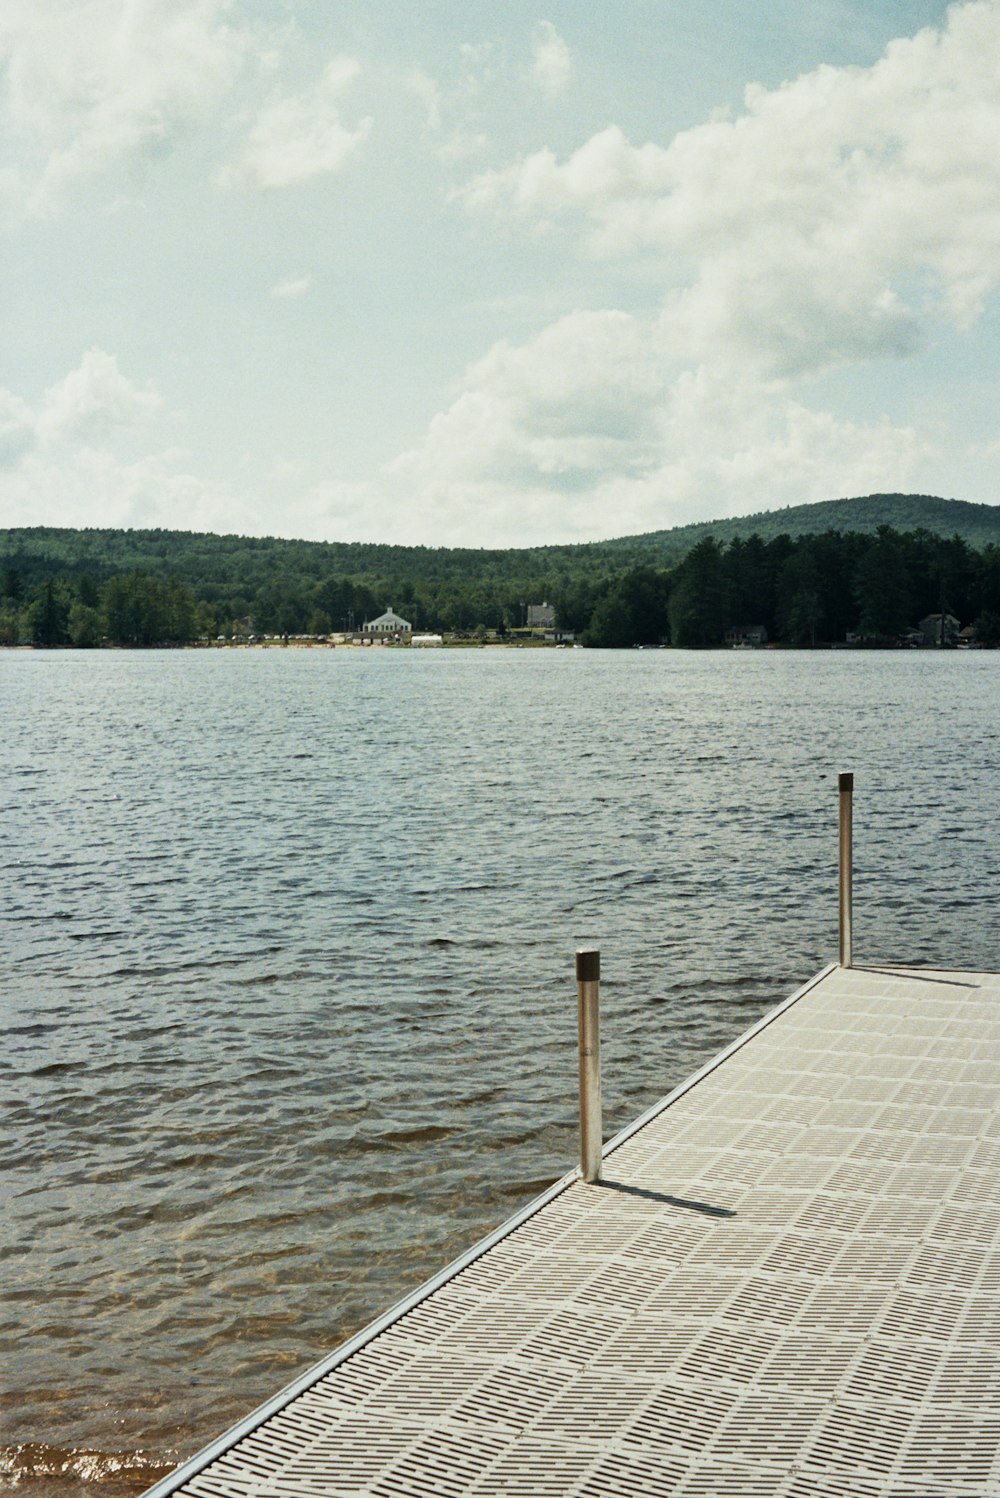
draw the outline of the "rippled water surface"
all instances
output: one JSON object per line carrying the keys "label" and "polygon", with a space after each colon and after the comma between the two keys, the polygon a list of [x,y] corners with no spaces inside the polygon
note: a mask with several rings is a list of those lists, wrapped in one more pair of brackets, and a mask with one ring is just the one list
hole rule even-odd
{"label": "rippled water surface", "polygon": [[298,650],[164,653],[0,652],[2,1011],[2,1440],[0,1488],[36,1495],[131,1494],[284,1383],[572,1166],[575,1152],[575,946],[602,948],[606,1127],[619,1128],[836,954],[836,770],[856,771],[856,957],[998,967],[1000,653],[403,652]]}

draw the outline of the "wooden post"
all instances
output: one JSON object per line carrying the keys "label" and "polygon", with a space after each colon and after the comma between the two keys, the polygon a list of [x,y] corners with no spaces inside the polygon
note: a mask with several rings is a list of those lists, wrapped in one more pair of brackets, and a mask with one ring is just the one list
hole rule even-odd
{"label": "wooden post", "polygon": [[853,906],[852,878],[853,874],[853,773],[843,772],[838,776],[839,799],[839,962],[842,967],[851,968],[853,959],[853,936],[852,932]]}
{"label": "wooden post", "polygon": [[580,1085],[581,1173],[584,1182],[595,1183],[599,1180],[603,1139],[602,1132],[599,1007],[600,952],[596,949],[579,949],[576,954],[576,975],[578,990],[579,1071]]}

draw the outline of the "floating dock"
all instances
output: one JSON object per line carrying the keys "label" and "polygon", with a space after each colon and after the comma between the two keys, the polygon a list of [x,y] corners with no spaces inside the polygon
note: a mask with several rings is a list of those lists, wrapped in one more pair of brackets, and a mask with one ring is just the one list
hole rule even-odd
{"label": "floating dock", "polygon": [[1000,974],[838,965],[825,970],[605,1148],[597,1184],[568,1176],[487,1240],[150,1492],[195,1498],[642,1498],[985,1498],[1000,1494]]}

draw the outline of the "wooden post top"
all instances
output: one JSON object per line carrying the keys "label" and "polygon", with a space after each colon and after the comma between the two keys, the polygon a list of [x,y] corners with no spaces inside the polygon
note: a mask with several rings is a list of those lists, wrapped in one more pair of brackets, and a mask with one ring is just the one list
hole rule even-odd
{"label": "wooden post top", "polygon": [[576,950],[576,979],[578,983],[600,981],[600,954],[599,949],[591,948],[584,948]]}

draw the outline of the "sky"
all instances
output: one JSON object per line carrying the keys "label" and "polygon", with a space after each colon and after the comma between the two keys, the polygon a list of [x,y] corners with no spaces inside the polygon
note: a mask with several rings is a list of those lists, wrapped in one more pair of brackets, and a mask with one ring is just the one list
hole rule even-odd
{"label": "sky", "polygon": [[511,546],[584,541],[857,494],[912,491],[994,504],[1000,496],[1000,0],[771,0],[763,7],[736,0],[462,0],[4,0],[0,12],[0,525],[148,527],[428,545]]}

